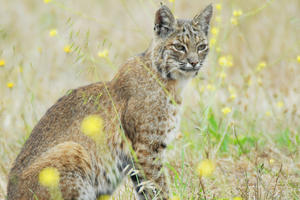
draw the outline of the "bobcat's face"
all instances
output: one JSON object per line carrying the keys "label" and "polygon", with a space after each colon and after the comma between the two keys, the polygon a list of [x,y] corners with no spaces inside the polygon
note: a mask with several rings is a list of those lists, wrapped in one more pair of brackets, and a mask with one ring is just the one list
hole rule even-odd
{"label": "bobcat's face", "polygon": [[152,52],[152,57],[153,63],[163,78],[172,79],[187,79],[196,76],[200,68],[201,68],[209,50],[208,43],[208,34],[209,24],[212,14],[212,7],[210,4],[202,13],[198,15],[192,20],[175,20],[170,10],[165,6],[163,6],[157,11],[155,21],[155,37]]}

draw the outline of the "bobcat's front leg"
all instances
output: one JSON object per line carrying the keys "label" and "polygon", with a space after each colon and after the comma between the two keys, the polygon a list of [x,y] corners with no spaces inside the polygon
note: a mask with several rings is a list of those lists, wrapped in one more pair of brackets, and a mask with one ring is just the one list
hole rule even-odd
{"label": "bobcat's front leg", "polygon": [[168,197],[168,187],[166,181],[165,175],[162,169],[162,156],[164,149],[166,146],[164,143],[154,142],[147,145],[143,143],[134,145],[134,149],[137,157],[137,161],[135,162],[135,166],[138,173],[135,171],[131,174],[131,178],[135,186],[135,189],[137,193],[139,200],[144,200],[159,199],[166,200]]}

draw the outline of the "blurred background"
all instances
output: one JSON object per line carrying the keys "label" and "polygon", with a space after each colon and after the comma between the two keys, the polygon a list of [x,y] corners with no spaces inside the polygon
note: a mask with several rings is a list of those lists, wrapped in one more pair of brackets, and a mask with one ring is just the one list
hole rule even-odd
{"label": "blurred background", "polygon": [[[173,199],[300,199],[300,161],[299,157],[300,127],[300,0],[283,1],[277,0],[224,0],[216,1],[202,0],[165,0],[164,3],[169,6],[177,18],[192,18],[211,2],[215,6],[210,32],[210,53],[204,68],[186,89],[180,136],[168,148],[168,159],[165,164],[165,170],[168,175]],[[47,109],[70,89],[85,85],[93,82],[110,80],[122,64],[129,58],[145,50],[151,42],[155,10],[159,9],[160,0],[115,0],[111,1],[97,0],[76,1],[72,0],[0,0],[0,200],[5,198],[7,178],[11,165],[28,137],[32,129]],[[120,188],[113,197],[116,199],[134,199],[132,184],[127,181],[126,185]],[[200,173],[202,166],[208,167],[211,172],[208,176]],[[209,161],[210,165],[203,165],[203,161]]]}

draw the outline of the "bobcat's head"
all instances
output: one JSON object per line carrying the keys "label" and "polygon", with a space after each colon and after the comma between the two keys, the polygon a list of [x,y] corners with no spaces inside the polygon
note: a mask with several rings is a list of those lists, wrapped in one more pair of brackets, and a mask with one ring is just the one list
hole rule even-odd
{"label": "bobcat's head", "polygon": [[208,41],[208,37],[209,25],[213,10],[211,5],[207,6],[200,14],[195,16],[192,20],[175,19],[172,13],[168,7],[163,4],[160,9],[156,13],[155,19],[154,34],[155,34],[152,46],[152,59],[153,65],[164,78],[169,79],[187,79],[196,76],[200,68],[201,68],[209,50]]}

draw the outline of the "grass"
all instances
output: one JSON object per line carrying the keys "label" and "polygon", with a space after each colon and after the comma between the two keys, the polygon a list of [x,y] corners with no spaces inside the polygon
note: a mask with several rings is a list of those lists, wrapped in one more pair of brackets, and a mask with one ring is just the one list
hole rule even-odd
{"label": "grass", "polygon": [[[186,89],[180,136],[168,148],[168,157],[165,166],[171,188],[171,193],[181,199],[233,199],[238,196],[245,200],[284,199],[300,199],[300,161],[299,157],[300,135],[300,86],[300,61],[296,60],[300,53],[300,2],[296,0],[286,1],[247,1],[230,0],[214,2],[215,9],[212,26],[210,54],[205,67],[196,79]],[[70,89],[93,82],[110,80],[125,60],[147,48],[152,36],[154,12],[159,6],[159,1],[153,0],[86,1],[54,0],[47,3],[43,1],[24,0],[22,1],[5,1],[0,8],[0,162],[0,200],[5,198],[7,176],[11,165],[34,126],[44,113],[56,100]],[[176,0],[172,2],[165,1],[178,17],[191,18],[212,1]],[[205,159],[211,159],[216,165],[213,175],[199,178],[196,171],[198,164]],[[118,199],[133,199],[133,191],[130,182],[126,180],[126,186],[120,187],[114,196]]]}

